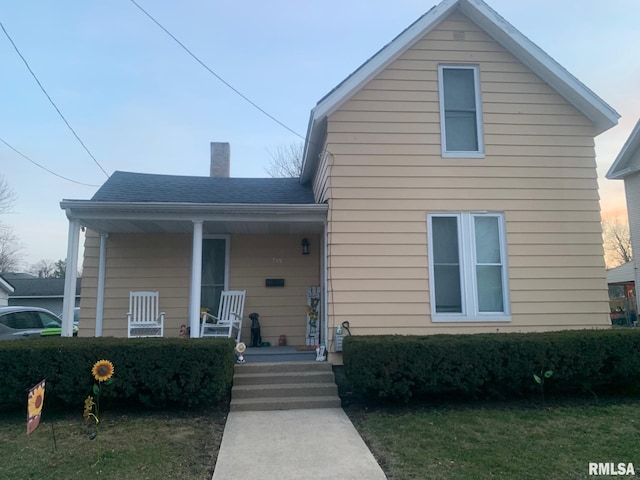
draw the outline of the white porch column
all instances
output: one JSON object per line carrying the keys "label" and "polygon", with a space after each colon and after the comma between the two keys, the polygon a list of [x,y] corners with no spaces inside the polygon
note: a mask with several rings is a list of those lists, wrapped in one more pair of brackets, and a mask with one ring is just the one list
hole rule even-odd
{"label": "white porch column", "polygon": [[324,224],[322,239],[322,256],[321,267],[322,271],[321,275],[322,289],[321,287],[322,297],[322,325],[323,329],[322,334],[323,342],[326,347],[327,357],[328,359],[329,346],[328,305],[329,305],[328,292],[328,274],[329,262],[328,239],[328,226],[326,221]]}
{"label": "white porch column", "polygon": [[99,258],[97,291],[96,304],[96,314],[95,337],[101,337],[103,329],[104,298],[104,290],[106,271],[106,253],[108,234],[103,232],[100,236]]}
{"label": "white porch column", "polygon": [[202,263],[203,224],[203,221],[193,221],[193,240],[192,255],[191,278],[189,306],[190,332],[190,338],[196,338],[200,337],[200,306]]}
{"label": "white porch column", "polygon": [[66,263],[63,306],[62,325],[61,336],[68,337],[73,336],[73,321],[76,293],[77,272],[79,245],[80,223],[78,219],[69,219],[68,244]]}

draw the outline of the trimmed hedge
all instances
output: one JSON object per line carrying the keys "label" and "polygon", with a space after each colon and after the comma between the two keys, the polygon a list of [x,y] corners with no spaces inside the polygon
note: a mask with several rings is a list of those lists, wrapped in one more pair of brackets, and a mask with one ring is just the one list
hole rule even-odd
{"label": "trimmed hedge", "polygon": [[521,397],[540,393],[540,386],[534,382],[533,375],[550,369],[554,373],[544,384],[545,393],[575,393],[588,391],[637,392],[640,384],[640,329],[613,329],[609,330],[575,330],[541,333],[512,333],[412,336],[354,336],[345,338],[343,356],[345,372],[355,391],[370,398],[407,401],[411,398],[451,394],[471,398],[494,398]]}
{"label": "trimmed hedge", "polygon": [[41,380],[46,379],[45,405],[50,407],[82,409],[83,401],[90,393],[95,380],[91,374],[92,364],[102,359],[110,360],[114,365],[114,382],[103,389],[100,400],[113,405],[155,407],[201,407],[214,405],[229,395],[232,383],[234,360],[234,341],[229,339],[178,339],[62,338],[57,337],[0,342],[0,409],[26,409],[27,390]]}

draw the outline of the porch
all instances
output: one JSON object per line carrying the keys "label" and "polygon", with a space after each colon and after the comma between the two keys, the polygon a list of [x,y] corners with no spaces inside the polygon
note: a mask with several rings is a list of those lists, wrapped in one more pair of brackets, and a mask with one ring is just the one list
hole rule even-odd
{"label": "porch", "polygon": [[[70,220],[69,259],[77,258],[80,227],[86,227],[80,324],[81,336],[126,336],[126,317],[130,291],[159,291],[160,310],[165,312],[165,338],[178,337],[181,325],[190,328],[190,337],[199,337],[200,311],[203,307],[216,314],[220,293],[224,290],[246,290],[242,334],[242,340],[249,344],[251,322],[248,314],[259,313],[262,341],[277,346],[281,336],[285,336],[290,347],[308,345],[308,288],[315,287],[324,292],[326,205],[233,206],[204,205],[138,205],[135,210],[128,204],[97,205],[94,201],[74,201],[62,202]],[[323,338],[326,334],[324,323],[324,296],[320,294],[316,327]],[[71,288],[73,273],[68,270],[67,287]],[[307,355],[315,357],[315,350]]]}

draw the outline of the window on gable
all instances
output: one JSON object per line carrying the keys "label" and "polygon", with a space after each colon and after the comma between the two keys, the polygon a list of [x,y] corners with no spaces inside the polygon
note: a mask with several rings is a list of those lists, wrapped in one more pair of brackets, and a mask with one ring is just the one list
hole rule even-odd
{"label": "window on gable", "polygon": [[479,83],[479,70],[477,66],[457,65],[439,65],[439,85],[442,157],[469,157],[476,158],[484,156],[483,134],[482,127],[482,116]]}
{"label": "window on gable", "polygon": [[507,272],[505,258],[505,241],[503,216],[498,213],[482,213],[460,212],[462,213],[428,214],[429,260],[432,321],[504,321],[510,319],[507,284]]}

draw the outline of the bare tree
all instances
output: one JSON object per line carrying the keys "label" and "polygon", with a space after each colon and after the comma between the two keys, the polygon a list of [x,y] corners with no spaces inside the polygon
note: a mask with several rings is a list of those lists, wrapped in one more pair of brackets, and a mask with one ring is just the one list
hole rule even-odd
{"label": "bare tree", "polygon": [[47,259],[41,259],[35,263],[29,268],[29,272],[35,275],[39,278],[50,278],[54,277],[55,268],[54,261]]}
{"label": "bare tree", "polygon": [[13,272],[17,270],[20,264],[20,251],[22,250],[22,246],[18,238],[10,227],[1,223],[0,224],[0,274],[2,273]]}
{"label": "bare tree", "polygon": [[608,269],[628,262],[632,260],[632,252],[630,230],[625,216],[621,214],[609,214],[602,217],[603,243],[605,254],[605,259]]}
{"label": "bare tree", "polygon": [[304,147],[304,143],[291,143],[287,145],[282,145],[278,147],[275,153],[267,151],[271,157],[270,165],[264,169],[269,176],[276,178],[294,177],[295,178],[300,176],[302,171],[302,162]]}
{"label": "bare tree", "polygon": [[8,184],[2,174],[0,174],[0,214],[6,214],[11,212],[15,204],[17,196],[15,192]]}
{"label": "bare tree", "polygon": [[[0,274],[17,270],[20,263],[19,258],[19,254],[22,249],[22,246],[18,238],[14,233],[12,227],[1,221],[0,222]],[[0,174],[0,214],[6,214],[11,212],[14,206],[17,197],[14,190],[7,183],[3,175]]]}

